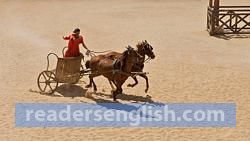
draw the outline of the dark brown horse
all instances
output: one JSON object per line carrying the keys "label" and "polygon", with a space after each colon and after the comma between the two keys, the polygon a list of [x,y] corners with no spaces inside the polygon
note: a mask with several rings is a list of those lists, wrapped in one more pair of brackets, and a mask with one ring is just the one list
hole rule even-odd
{"label": "dark brown horse", "polygon": [[114,101],[116,101],[116,97],[117,95],[122,93],[123,89],[122,90],[122,86],[129,76],[130,76],[133,65],[137,63],[142,57],[142,56],[135,51],[132,47],[128,47],[120,56],[119,59],[113,59],[109,58],[104,55],[99,55],[91,58],[91,60],[86,62],[86,68],[90,68],[91,72],[89,76],[90,81],[89,85],[85,86],[88,88],[93,86],[92,85],[93,83],[94,91],[98,90],[95,83],[93,79],[94,78],[98,76],[102,75],[105,77],[116,86],[116,90],[112,92]]}
{"label": "dark brown horse", "polygon": [[[143,72],[144,65],[146,56],[147,56],[152,59],[156,58],[155,57],[155,55],[153,51],[153,48],[146,40],[139,43],[136,45],[137,49],[137,53],[141,55],[142,57],[137,63],[133,65],[132,70],[132,72]],[[121,57],[122,53],[115,52],[111,52],[107,54],[104,56],[107,58],[117,59]],[[146,80],[146,87],[145,91],[147,94],[149,87],[148,77],[143,73],[142,73],[138,75],[142,77]],[[138,81],[135,74],[131,77],[134,79],[135,83],[133,84],[128,84],[128,87],[133,87],[137,85],[138,83]]]}

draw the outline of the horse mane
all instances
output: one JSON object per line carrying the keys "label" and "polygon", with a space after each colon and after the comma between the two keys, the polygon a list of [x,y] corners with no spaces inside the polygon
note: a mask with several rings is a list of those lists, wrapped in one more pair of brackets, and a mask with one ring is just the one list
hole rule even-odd
{"label": "horse mane", "polygon": [[140,42],[136,45],[137,51],[142,51],[145,45],[146,44],[147,44],[146,40],[141,42]]}
{"label": "horse mane", "polygon": [[122,56],[120,60],[121,64],[121,68],[123,71],[126,63],[126,62],[128,54],[128,50],[125,50],[122,54]]}
{"label": "horse mane", "polygon": [[140,50],[143,46],[144,42],[139,42],[136,46],[137,50]]}

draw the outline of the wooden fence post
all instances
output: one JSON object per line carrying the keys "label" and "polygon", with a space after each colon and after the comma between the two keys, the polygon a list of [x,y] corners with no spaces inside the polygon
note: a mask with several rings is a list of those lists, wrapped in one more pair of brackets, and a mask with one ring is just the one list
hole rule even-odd
{"label": "wooden fence post", "polygon": [[219,14],[220,2],[219,0],[214,0],[214,12],[215,10],[214,14],[215,12],[214,16],[215,20],[215,25],[218,26],[219,26],[219,19],[218,21],[219,17]]}
{"label": "wooden fence post", "polygon": [[209,0],[209,7],[212,7],[213,5],[213,0]]}

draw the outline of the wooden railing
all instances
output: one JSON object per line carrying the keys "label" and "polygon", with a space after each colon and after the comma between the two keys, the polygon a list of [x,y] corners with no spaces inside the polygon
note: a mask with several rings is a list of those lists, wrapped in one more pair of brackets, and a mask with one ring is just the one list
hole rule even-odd
{"label": "wooden railing", "polygon": [[250,6],[219,6],[219,8],[215,10],[215,8],[210,6],[209,5],[207,12],[207,30],[209,31],[210,35],[223,34],[250,34]]}

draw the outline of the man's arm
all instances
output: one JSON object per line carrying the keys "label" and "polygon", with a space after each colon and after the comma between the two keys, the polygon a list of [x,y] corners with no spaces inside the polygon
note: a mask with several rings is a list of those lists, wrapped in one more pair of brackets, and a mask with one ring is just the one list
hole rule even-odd
{"label": "man's arm", "polygon": [[89,51],[89,50],[84,42],[82,42],[83,47],[88,51]]}
{"label": "man's arm", "polygon": [[82,43],[83,47],[87,50],[86,55],[89,56],[90,52],[90,51],[87,47],[83,41]]}
{"label": "man's arm", "polygon": [[82,45],[87,51],[88,53],[90,51],[87,47],[84,41],[82,35],[81,37],[81,41]]}

